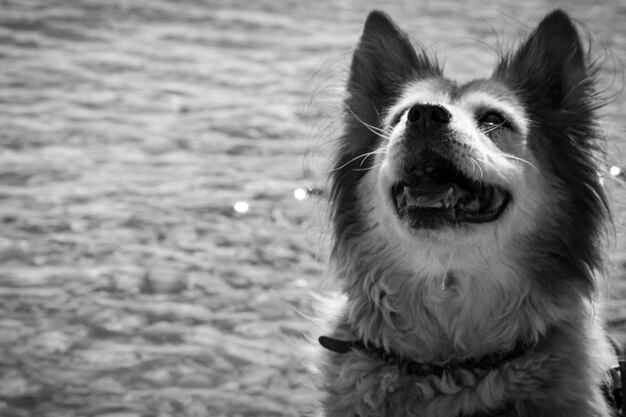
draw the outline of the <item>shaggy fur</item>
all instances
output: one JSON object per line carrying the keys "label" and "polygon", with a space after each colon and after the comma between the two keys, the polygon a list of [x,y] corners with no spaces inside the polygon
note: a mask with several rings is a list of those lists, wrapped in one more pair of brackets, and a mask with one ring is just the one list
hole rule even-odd
{"label": "shaggy fur", "polygon": [[[411,375],[378,357],[356,348],[347,353],[325,352],[320,368],[323,376],[324,408],[326,417],[467,416],[611,416],[600,387],[614,359],[595,304],[595,279],[601,267],[600,239],[609,213],[594,157],[599,138],[595,118],[598,102],[594,88],[594,72],[573,23],[563,11],[550,13],[515,51],[501,57],[491,78],[459,84],[444,77],[438,63],[410,42],[408,36],[380,11],[371,12],[353,57],[345,102],[344,128],[332,170],[331,206],[334,237],[331,266],[345,293],[336,307],[329,336],[343,340],[359,340],[414,361],[439,365],[509,350],[522,341],[530,346],[524,354],[491,370],[468,369],[427,376]],[[467,177],[508,191],[511,201],[494,221],[442,221],[431,223],[403,219],[392,196],[394,185],[405,178],[426,150],[445,156]],[[451,118],[444,134],[421,135],[409,130],[412,107],[426,104],[445,109]],[[488,116],[495,111],[502,120]]]}

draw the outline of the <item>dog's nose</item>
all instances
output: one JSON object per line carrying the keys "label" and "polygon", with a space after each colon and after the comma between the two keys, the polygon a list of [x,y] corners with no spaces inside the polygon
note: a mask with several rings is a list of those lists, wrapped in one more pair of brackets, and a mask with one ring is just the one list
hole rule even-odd
{"label": "dog's nose", "polygon": [[449,123],[452,117],[450,112],[443,106],[436,104],[430,104],[420,103],[412,106],[409,110],[407,115],[406,128],[415,129],[422,134],[435,132]]}

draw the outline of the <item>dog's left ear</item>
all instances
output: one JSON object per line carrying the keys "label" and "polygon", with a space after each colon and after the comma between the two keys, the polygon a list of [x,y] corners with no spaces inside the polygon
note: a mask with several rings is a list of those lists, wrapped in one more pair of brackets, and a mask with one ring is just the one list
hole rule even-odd
{"label": "dog's left ear", "polygon": [[512,55],[502,59],[494,74],[494,78],[502,80],[515,90],[523,92],[525,97],[529,97],[533,106],[553,108],[569,108],[578,105],[578,99],[590,93],[593,86],[593,78],[587,62],[587,57],[574,24],[567,14],[561,10],[555,10],[544,18],[535,30],[523,44]]}

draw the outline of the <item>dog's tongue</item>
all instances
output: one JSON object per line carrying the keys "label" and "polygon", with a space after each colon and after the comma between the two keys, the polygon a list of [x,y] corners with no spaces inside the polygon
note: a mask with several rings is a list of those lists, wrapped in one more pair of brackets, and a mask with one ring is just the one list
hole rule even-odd
{"label": "dog's tongue", "polygon": [[429,181],[422,181],[419,185],[413,186],[406,186],[404,190],[406,201],[409,206],[432,207],[441,207],[445,204],[449,205],[455,193],[456,185],[449,183],[440,183]]}

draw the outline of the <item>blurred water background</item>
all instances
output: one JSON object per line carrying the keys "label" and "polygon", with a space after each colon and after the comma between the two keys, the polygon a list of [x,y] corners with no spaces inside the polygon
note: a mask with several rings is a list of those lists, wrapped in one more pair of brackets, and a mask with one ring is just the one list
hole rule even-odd
{"label": "blurred water background", "polygon": [[[613,92],[622,89],[626,55],[626,6],[622,0],[582,1],[401,1],[149,0],[0,0],[0,415],[4,417],[53,416],[137,417],[142,416],[295,416],[313,403],[307,372],[296,349],[283,338],[302,334],[307,322],[298,312],[310,313],[310,291],[319,287],[323,270],[323,207],[315,197],[298,201],[292,192],[311,183],[323,187],[325,152],[337,126],[337,99],[349,58],[368,10],[380,7],[447,63],[448,75],[463,79],[487,76],[495,59],[494,46],[510,44],[554,7],[561,6],[582,22],[595,39],[598,55],[607,58],[601,73],[604,87]],[[617,243],[611,251],[616,267],[608,314],[616,335],[626,329],[624,224],[622,184],[609,178],[617,203]],[[609,148],[608,163],[624,167],[625,95],[621,94],[604,109],[606,131],[616,140]]]}

